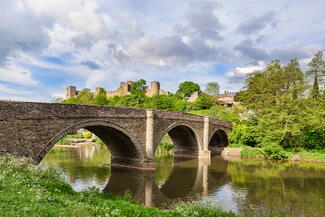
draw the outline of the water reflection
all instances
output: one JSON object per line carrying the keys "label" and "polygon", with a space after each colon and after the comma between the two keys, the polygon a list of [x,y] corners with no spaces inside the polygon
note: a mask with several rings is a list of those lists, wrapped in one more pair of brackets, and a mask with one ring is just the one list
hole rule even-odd
{"label": "water reflection", "polygon": [[161,158],[157,160],[156,171],[145,171],[123,168],[103,166],[109,161],[107,151],[96,148],[59,148],[55,147],[46,157],[44,161],[47,164],[63,171],[67,180],[76,191],[92,186],[96,186],[104,191],[119,194],[129,191],[138,202],[146,205],[166,208],[178,201],[196,200],[205,203],[241,214],[261,215],[276,212],[282,212],[292,216],[322,216],[325,212],[325,164],[315,164],[284,162],[283,163],[249,159],[243,160],[226,160],[216,156],[209,161],[199,161],[195,159],[168,158]]}

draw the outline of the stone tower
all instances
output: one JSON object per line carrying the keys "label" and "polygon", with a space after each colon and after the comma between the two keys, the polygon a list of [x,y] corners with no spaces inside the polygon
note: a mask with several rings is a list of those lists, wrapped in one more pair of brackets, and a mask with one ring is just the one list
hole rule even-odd
{"label": "stone tower", "polygon": [[66,99],[70,99],[71,98],[76,97],[77,93],[76,87],[74,86],[68,86],[67,88],[66,95]]}
{"label": "stone tower", "polygon": [[160,88],[160,83],[157,81],[152,81],[151,84],[151,94],[152,96],[156,94],[159,94]]}

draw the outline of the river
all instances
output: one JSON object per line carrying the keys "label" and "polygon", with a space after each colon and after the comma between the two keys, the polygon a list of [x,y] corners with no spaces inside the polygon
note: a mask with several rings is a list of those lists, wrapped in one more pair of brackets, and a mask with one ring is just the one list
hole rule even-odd
{"label": "river", "polygon": [[42,163],[61,171],[63,177],[77,192],[94,186],[105,192],[124,195],[126,191],[140,204],[162,208],[167,208],[181,201],[196,201],[203,204],[216,207],[239,214],[258,215],[274,213],[283,213],[289,216],[302,217],[325,217],[325,164],[269,161],[258,159],[225,159],[219,156],[214,157],[210,160],[199,160],[191,158],[167,157],[157,159],[156,171],[146,171],[108,166],[109,160],[109,150],[90,145],[86,145],[72,148],[55,147],[48,153]]}

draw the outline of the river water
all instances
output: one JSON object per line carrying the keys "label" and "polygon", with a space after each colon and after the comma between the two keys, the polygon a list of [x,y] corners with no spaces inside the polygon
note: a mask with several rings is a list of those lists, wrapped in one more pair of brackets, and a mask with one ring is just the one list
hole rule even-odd
{"label": "river water", "polygon": [[168,157],[157,159],[156,171],[146,171],[124,168],[106,166],[110,159],[108,150],[88,145],[73,148],[54,147],[47,155],[42,163],[61,171],[64,178],[77,192],[95,186],[103,191],[122,195],[128,192],[140,204],[163,208],[168,208],[180,201],[195,201],[220,208],[226,211],[231,211],[237,214],[259,215],[274,213],[283,213],[289,216],[302,217],[325,217],[325,164],[265,161],[258,159],[225,159],[219,156],[213,158],[209,161],[190,158],[185,159]]}

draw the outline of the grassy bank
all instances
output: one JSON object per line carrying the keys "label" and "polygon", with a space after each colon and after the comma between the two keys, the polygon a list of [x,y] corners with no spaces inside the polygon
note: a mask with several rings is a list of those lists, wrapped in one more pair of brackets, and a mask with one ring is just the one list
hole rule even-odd
{"label": "grassy bank", "polygon": [[273,147],[271,146],[266,147],[262,148],[256,148],[244,145],[236,144],[232,144],[227,147],[232,148],[242,148],[242,151],[240,153],[242,157],[255,158],[280,159],[278,160],[284,159],[288,159],[312,161],[316,161],[325,162],[325,149],[319,150],[301,150],[297,152],[295,152],[291,150],[287,150],[283,149],[278,146]]}

